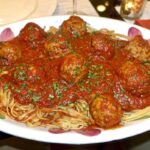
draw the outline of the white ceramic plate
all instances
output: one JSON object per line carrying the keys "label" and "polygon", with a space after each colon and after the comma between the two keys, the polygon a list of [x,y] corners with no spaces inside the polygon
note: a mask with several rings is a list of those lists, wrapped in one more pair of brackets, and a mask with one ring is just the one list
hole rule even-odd
{"label": "white ceramic plate", "polygon": [[[108,141],[112,141],[129,137],[134,136],[136,135],[150,130],[150,118],[146,119],[140,120],[139,121],[135,121],[131,123],[119,128],[106,130],[101,132],[99,135],[91,137],[85,136],[77,133],[71,132],[60,134],[55,134],[49,133],[46,129],[40,128],[30,128],[24,125],[25,124],[18,123],[14,121],[5,119],[5,120],[0,119],[0,131],[14,135],[20,137],[34,140],[39,141],[53,143],[77,144],[103,143]],[[119,33],[126,34],[127,34],[128,29],[132,26],[134,26],[141,30],[143,35],[144,35],[144,38],[150,38],[150,31],[141,27],[140,27],[123,22],[115,20],[97,17],[93,17],[81,16],[87,22],[92,26],[98,29],[102,28],[106,28],[112,30],[114,30]],[[68,16],[50,16],[52,17],[47,17],[28,20],[23,21],[9,25],[9,26],[14,32],[16,35],[20,32],[19,31],[26,23],[31,21],[37,23],[42,27],[44,28],[46,26],[47,28],[52,25],[58,27],[63,21],[63,20],[68,18]],[[7,26],[0,28],[0,33],[4,28],[9,27]]]}
{"label": "white ceramic plate", "polygon": [[56,8],[57,4],[57,0],[4,0],[0,0],[0,26],[15,22],[23,19],[30,18],[34,18],[39,17],[48,16],[52,15]]}

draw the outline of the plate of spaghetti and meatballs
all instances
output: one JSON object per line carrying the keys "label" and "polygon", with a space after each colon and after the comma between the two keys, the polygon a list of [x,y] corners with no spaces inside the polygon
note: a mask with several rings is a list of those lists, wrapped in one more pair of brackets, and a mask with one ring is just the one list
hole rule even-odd
{"label": "plate of spaghetti and meatballs", "polygon": [[[123,22],[106,18],[102,18],[86,16],[51,16],[26,20],[5,26],[0,28],[0,125],[0,131],[24,138],[45,142],[56,143],[76,144],[99,143],[121,139],[136,135],[150,130],[150,43],[148,39],[150,39],[150,31],[141,27]],[[131,36],[128,32],[131,28],[137,30],[141,33]]]}

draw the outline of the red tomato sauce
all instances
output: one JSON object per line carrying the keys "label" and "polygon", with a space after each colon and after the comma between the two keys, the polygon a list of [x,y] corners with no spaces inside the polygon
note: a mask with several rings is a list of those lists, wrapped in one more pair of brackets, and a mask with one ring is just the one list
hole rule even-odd
{"label": "red tomato sauce", "polygon": [[[15,38],[10,42],[16,44],[16,40],[21,52],[21,57],[16,60],[8,65],[1,67],[1,70],[10,72],[9,73],[1,75],[0,84],[5,90],[9,89],[17,102],[23,104],[23,105],[32,103],[41,107],[54,107],[60,105],[66,105],[70,103],[74,102],[79,99],[83,99],[89,102],[92,95],[99,94],[110,94],[114,96],[121,104],[122,108],[127,111],[139,108],[143,108],[150,105],[150,97],[149,93],[145,96],[142,95],[138,96],[134,95],[128,91],[121,84],[121,78],[118,73],[116,68],[120,67],[122,63],[130,58],[130,55],[118,50],[113,51],[113,56],[105,58],[106,54],[103,57],[98,55],[102,53],[95,54],[92,47],[91,42],[92,38],[92,34],[86,33],[80,36],[71,38],[66,40],[55,43],[54,44],[55,40],[51,41],[51,36],[39,27],[35,26],[30,23],[32,27],[30,30],[25,28],[21,31],[20,35]],[[51,53],[51,47],[47,44],[45,49],[45,42],[52,42],[53,49],[54,51],[56,47],[63,50],[62,42],[68,46],[69,51],[64,55],[58,56],[59,53],[57,53],[57,57],[52,58],[45,52],[46,47]],[[78,64],[72,61],[64,63],[62,62],[66,61],[66,57],[71,57],[73,56],[83,60],[82,64]],[[103,46],[107,43],[114,45],[114,41],[107,41],[107,37]],[[32,37],[28,38],[29,31],[34,29],[35,32],[32,32]],[[69,81],[65,78],[68,74],[73,78]],[[62,66],[62,64],[67,64],[67,66]],[[64,51],[67,51],[66,46]],[[76,77],[79,80],[75,80]],[[71,56],[67,55],[71,54]],[[74,59],[76,62],[76,58]]]}

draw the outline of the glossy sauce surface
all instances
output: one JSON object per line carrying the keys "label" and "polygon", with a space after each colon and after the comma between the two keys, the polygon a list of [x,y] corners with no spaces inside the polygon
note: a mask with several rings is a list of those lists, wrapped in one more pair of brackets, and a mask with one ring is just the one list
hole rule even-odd
{"label": "glossy sauce surface", "polygon": [[[150,105],[150,95],[149,91],[150,87],[149,80],[149,68],[137,60],[129,53],[124,51],[124,47],[129,43],[127,41],[119,40],[113,40],[107,35],[100,33],[88,33],[85,28],[84,23],[82,25],[78,19],[74,21],[79,23],[74,26],[75,31],[65,31],[65,29],[70,29],[66,23],[62,24],[59,31],[58,30],[55,34],[46,32],[37,25],[33,23],[30,23],[25,26],[17,37],[11,41],[0,43],[0,48],[8,50],[13,49],[8,52],[2,51],[0,65],[1,63],[1,71],[0,86],[7,90],[7,89],[11,90],[12,94],[16,101],[24,105],[32,103],[41,107],[55,107],[59,105],[66,105],[74,102],[79,99],[84,99],[90,104],[92,95],[103,95],[108,94],[117,99],[121,105],[122,109],[126,111],[130,111],[136,109],[143,108]],[[133,85],[127,85],[123,75],[126,74],[120,70],[127,61],[131,62],[133,65],[143,67],[146,72],[146,74],[137,69],[134,73],[137,74],[138,78],[142,79],[143,74],[145,76],[141,85],[138,81],[133,79]],[[141,92],[143,88],[148,91],[145,93]],[[135,89],[136,85],[139,85],[139,90]],[[131,71],[129,66],[129,71],[129,76]],[[131,88],[127,87],[131,86]]]}

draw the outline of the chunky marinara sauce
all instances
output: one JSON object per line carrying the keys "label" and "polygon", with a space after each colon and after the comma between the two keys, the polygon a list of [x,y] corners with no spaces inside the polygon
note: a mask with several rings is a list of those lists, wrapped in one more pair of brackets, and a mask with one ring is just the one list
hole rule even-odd
{"label": "chunky marinara sauce", "polygon": [[85,99],[89,104],[93,95],[104,95],[106,94],[111,96],[118,100],[124,110],[129,111],[134,109],[143,108],[150,105],[150,73],[148,65],[146,65],[139,60],[132,56],[131,52],[124,50],[130,43],[130,42],[117,39],[110,37],[108,34],[97,31],[91,32],[87,32],[86,23],[80,18],[74,16],[63,22],[59,28],[53,32],[45,32],[41,27],[34,23],[29,23],[22,29],[17,37],[10,41],[0,43],[0,70],[1,72],[0,85],[5,90],[10,90],[15,100],[24,105],[32,103],[41,107],[54,107],[60,105],[66,105],[74,102],[79,99]]}

